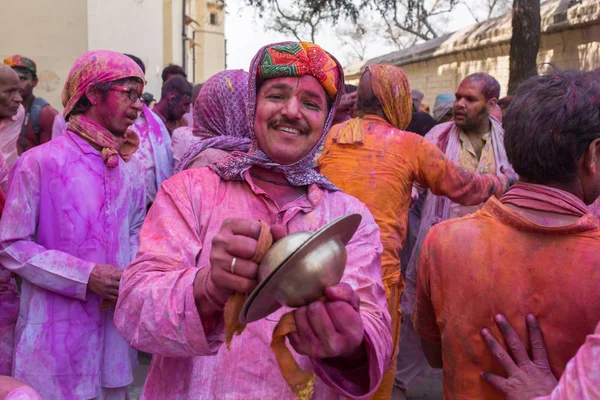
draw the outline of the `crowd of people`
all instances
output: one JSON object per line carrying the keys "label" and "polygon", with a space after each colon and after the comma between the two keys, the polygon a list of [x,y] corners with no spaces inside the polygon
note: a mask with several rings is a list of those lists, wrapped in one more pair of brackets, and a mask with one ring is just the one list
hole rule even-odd
{"label": "crowd of people", "polygon": [[[600,207],[593,204],[600,195],[600,71],[557,70],[525,80],[513,97],[500,98],[500,83],[484,71],[465,76],[453,93],[440,93],[431,108],[400,67],[381,63],[366,67],[357,86],[345,84],[342,66],[333,56],[311,42],[283,42],[259,48],[248,70],[222,70],[201,85],[191,85],[182,67],[170,65],[163,70],[160,98],[144,92],[146,66],[137,56],[99,49],[84,53],[73,63],[62,92],[63,113],[32,93],[38,82],[35,61],[17,54],[4,60],[0,73],[0,399],[127,399],[139,350],[152,356],[142,399],[403,399],[407,388],[436,368],[443,370],[444,399],[600,399],[600,297],[596,292],[600,278]],[[226,309],[234,293],[249,294],[258,284],[258,256],[266,229],[275,241],[298,231],[316,231],[336,219],[353,213],[361,216],[360,226],[346,247],[347,261],[340,283],[326,288],[324,297],[301,308],[283,308],[249,325],[225,347]],[[293,328],[285,335],[292,349],[292,368],[285,368],[271,342],[279,320],[291,315]],[[306,388],[289,377],[306,372],[315,377]]]}

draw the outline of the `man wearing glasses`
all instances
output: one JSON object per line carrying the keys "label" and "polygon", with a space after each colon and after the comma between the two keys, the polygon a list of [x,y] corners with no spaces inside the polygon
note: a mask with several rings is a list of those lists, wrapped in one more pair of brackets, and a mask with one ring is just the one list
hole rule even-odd
{"label": "man wearing glasses", "polygon": [[12,376],[39,391],[43,399],[127,399],[127,386],[133,381],[132,368],[135,353],[118,334],[113,323],[114,305],[118,297],[121,271],[132,259],[138,247],[138,233],[145,215],[144,181],[138,178],[142,173],[138,163],[128,162],[139,145],[139,137],[129,129],[142,109],[143,73],[135,62],[123,54],[109,51],[92,51],[79,56],[70,72],[62,96],[67,127],[58,138],[24,153],[14,166],[9,195],[0,228],[0,264],[23,279],[20,312],[16,326]]}

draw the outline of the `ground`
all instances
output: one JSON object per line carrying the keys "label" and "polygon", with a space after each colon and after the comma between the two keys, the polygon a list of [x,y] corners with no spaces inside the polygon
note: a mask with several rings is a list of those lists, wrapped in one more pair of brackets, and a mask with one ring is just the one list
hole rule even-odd
{"label": "ground", "polygon": [[[442,385],[441,370],[440,370],[423,380],[413,387],[410,387],[407,393],[407,400],[442,400]],[[150,357],[146,354],[140,353],[139,359],[140,365],[134,369],[134,382],[129,389],[129,395],[131,400],[138,400],[148,371],[150,361]],[[391,400],[403,400],[403,397],[399,397],[397,394],[393,394]]]}

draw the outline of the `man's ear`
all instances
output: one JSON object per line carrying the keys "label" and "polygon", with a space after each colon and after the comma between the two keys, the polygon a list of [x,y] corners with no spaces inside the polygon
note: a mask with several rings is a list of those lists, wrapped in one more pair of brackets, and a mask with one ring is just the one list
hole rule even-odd
{"label": "man's ear", "polygon": [[86,89],[86,96],[92,105],[96,105],[98,103],[99,99],[99,92],[96,86],[94,85],[89,85]]}
{"label": "man's ear", "polygon": [[592,141],[585,152],[583,156],[583,162],[582,167],[585,171],[584,172],[591,175],[596,175],[600,170],[600,137]]}
{"label": "man's ear", "polygon": [[38,85],[39,81],[39,80],[36,76],[34,80],[33,79],[33,83],[32,87],[34,87],[34,88]]}
{"label": "man's ear", "polygon": [[497,104],[498,99],[494,98],[493,98],[487,101],[487,107],[489,112],[493,111],[495,108]]}

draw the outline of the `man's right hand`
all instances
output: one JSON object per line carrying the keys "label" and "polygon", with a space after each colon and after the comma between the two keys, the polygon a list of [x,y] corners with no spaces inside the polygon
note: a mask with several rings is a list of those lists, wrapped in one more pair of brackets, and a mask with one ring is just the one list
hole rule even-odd
{"label": "man's right hand", "polygon": [[97,264],[92,271],[88,283],[88,289],[93,292],[110,301],[116,302],[119,292],[119,288],[122,271],[112,265],[104,264]]}
{"label": "man's right hand", "polygon": [[[257,286],[258,270],[258,264],[251,260],[256,252],[261,228],[260,220],[240,219],[227,219],[223,222],[220,232],[213,237],[210,258],[210,272],[204,288],[195,281],[195,297],[203,295],[209,297],[210,301],[223,308],[229,296],[235,292],[249,293]],[[271,231],[275,241],[286,234],[284,226],[272,226]]]}

